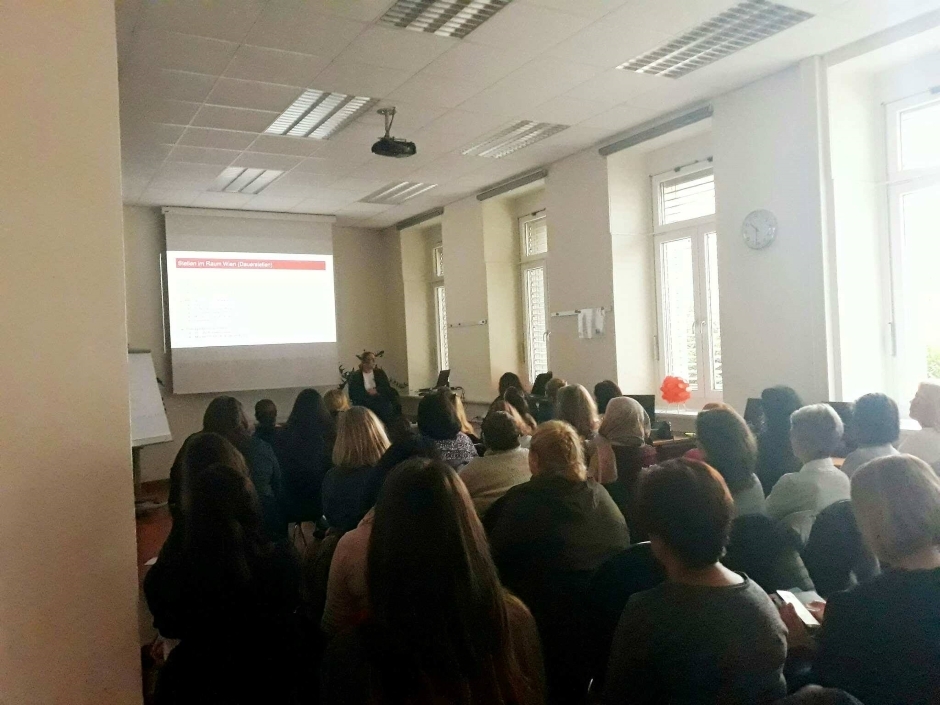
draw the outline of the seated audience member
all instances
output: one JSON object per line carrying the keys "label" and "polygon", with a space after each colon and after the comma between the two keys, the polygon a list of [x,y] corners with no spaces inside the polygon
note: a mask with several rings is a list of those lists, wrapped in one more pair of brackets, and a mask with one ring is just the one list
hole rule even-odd
{"label": "seated audience member", "polygon": [[590,459],[588,470],[588,476],[604,484],[616,482],[622,473],[625,477],[625,484],[632,488],[640,470],[656,463],[656,450],[646,443],[651,431],[649,416],[643,407],[634,399],[627,397],[615,397],[609,404],[594,440],[596,451]]}
{"label": "seated audience member", "polygon": [[920,385],[916,394],[910,405],[910,417],[919,423],[922,428],[918,431],[907,435],[901,443],[899,449],[901,453],[912,455],[937,468],[940,463],[940,382],[925,382]]}
{"label": "seated audience member", "polygon": [[555,419],[566,422],[575,429],[584,444],[586,464],[590,461],[595,451],[594,440],[600,423],[595,402],[587,389],[580,385],[569,385],[558,391],[555,404]]}
{"label": "seated audience member", "polygon": [[459,395],[452,394],[452,399],[457,417],[461,427],[461,432],[465,434],[471,441],[475,445],[482,443],[480,438],[476,436],[474,428],[468,417],[462,400]]}
{"label": "seated audience member", "polygon": [[631,597],[615,634],[608,667],[603,702],[610,705],[629,703],[771,703],[787,694],[783,670],[787,652],[786,629],[765,591],[745,576],[730,571],[719,563],[727,542],[734,509],[732,498],[722,477],[704,463],[682,459],[671,461],[645,472],[640,481],[637,505],[639,519],[651,538],[653,552],[667,573],[667,583]]}
{"label": "seated audience member", "polygon": [[554,571],[593,571],[608,558],[630,545],[628,530],[622,514],[602,486],[588,479],[580,439],[572,427],[564,422],[552,421],[540,426],[533,437],[529,452],[529,463],[532,479],[509,490],[501,501],[500,513],[491,535],[494,556],[501,572],[509,576],[508,586],[515,590],[531,582],[538,583],[544,573]]}
{"label": "seated audience member", "polygon": [[395,414],[391,420],[385,424],[387,435],[391,444],[403,442],[418,435],[416,427],[404,414],[399,412]]}
{"label": "seated audience member", "polygon": [[334,388],[327,391],[323,396],[324,402],[331,416],[335,419],[339,413],[348,410],[350,406],[349,398],[345,390]]}
{"label": "seated audience member", "polygon": [[544,388],[544,398],[540,399],[534,414],[537,423],[542,423],[554,419],[555,405],[558,390],[567,385],[567,382],[560,378],[554,377],[545,382]]}
{"label": "seated audience member", "polygon": [[184,514],[184,493],[196,475],[207,467],[220,463],[236,469],[248,478],[249,472],[243,456],[229,440],[219,434],[210,432],[199,432],[189,436],[185,441],[170,472],[168,500],[168,506],[173,523],[173,529],[181,528]]}
{"label": "seated audience member", "polygon": [[260,502],[266,533],[274,541],[287,540],[287,522],[281,506],[282,496],[282,485],[281,468],[271,445],[251,435],[250,425],[240,402],[232,396],[219,396],[212,400],[206,409],[203,420],[203,430],[218,433],[228,439],[243,455],[250,472],[250,477]]}
{"label": "seated audience member", "polygon": [[254,434],[257,437],[273,446],[277,429],[277,408],[274,402],[269,399],[262,399],[257,402],[254,408],[256,424]]}
{"label": "seated audience member", "polygon": [[601,416],[606,413],[607,406],[611,399],[623,396],[622,392],[617,384],[610,380],[605,380],[596,384],[594,388],[594,396],[596,401],[598,412]]}
{"label": "seated audience member", "polygon": [[337,543],[329,567],[321,624],[323,631],[330,636],[363,621],[367,612],[366,559],[373,524],[375,503],[389,473],[400,464],[413,458],[423,458],[436,461],[440,460],[436,447],[427,440],[419,436],[413,436],[389,447],[375,467],[370,484],[364,495],[363,507],[367,512],[356,528],[344,534]]}
{"label": "seated audience member", "polygon": [[450,467],[440,461],[412,460],[391,471],[376,506],[367,559],[369,617],[363,624],[332,639],[321,668],[321,701],[327,705],[393,702],[418,704],[471,703],[502,705],[536,705],[544,702],[543,670],[534,620],[524,605],[503,589],[490,556],[485,535],[463,485]]}
{"label": "seated audience member", "polygon": [[607,560],[630,545],[629,533],[623,516],[605,488],[586,477],[581,439],[567,423],[552,421],[540,425],[532,439],[528,462],[533,476],[529,482],[515,486],[487,512],[493,555],[505,585],[522,599],[536,617],[545,655],[551,704],[575,702],[586,692],[590,674],[587,658],[587,594],[594,572]]}
{"label": "seated audience member", "polygon": [[[868,705],[923,705],[940,703],[940,481],[927,463],[908,455],[880,458],[865,464],[852,478],[852,503],[862,535],[872,551],[892,569],[848,591],[831,596],[824,610],[814,666],[815,676],[821,685],[841,688]],[[790,631],[791,644],[808,644],[805,630],[791,609],[782,610]]]}
{"label": "seated audience member", "polygon": [[899,454],[892,444],[897,443],[900,433],[900,419],[897,404],[889,397],[883,394],[873,393],[860,397],[855,403],[851,426],[854,430],[854,439],[859,447],[846,457],[841,469],[850,479],[860,466],[873,459]]}
{"label": "seated audience member", "polygon": [[505,394],[509,389],[514,388],[519,390],[525,394],[525,389],[521,380],[516,373],[507,372],[500,376],[498,383],[499,398],[503,398]]}
{"label": "seated audience member", "polygon": [[492,411],[485,417],[482,427],[483,439],[486,449],[485,456],[474,459],[460,470],[460,477],[466,486],[478,515],[482,517],[490,506],[506,493],[510,488],[528,481],[531,477],[528,462],[529,451],[520,447],[519,434],[516,423],[506,412]]}
{"label": "seated audience member", "polygon": [[187,492],[188,511],[181,540],[167,543],[144,580],[144,591],[156,627],[163,637],[180,640],[160,672],[154,701],[160,705],[186,703],[288,703],[295,669],[292,614],[298,603],[299,568],[291,548],[273,545],[265,535],[254,487],[239,469],[216,463],[193,476]]}
{"label": "seated audience member", "polygon": [[445,389],[439,389],[423,397],[418,405],[417,420],[419,433],[432,441],[437,448],[443,460],[453,468],[460,468],[478,455],[472,440],[462,431],[454,403],[452,391]]}
{"label": "seated audience member", "polygon": [[503,399],[515,408],[525,423],[530,427],[534,429],[537,424],[532,414],[525,394],[518,388],[513,387],[504,392]]}
{"label": "seated audience member", "polygon": [[797,513],[804,513],[810,517],[810,526],[813,517],[833,502],[850,498],[850,483],[848,477],[832,463],[832,453],[839,447],[843,433],[843,423],[835,411],[825,403],[805,407],[794,413],[791,420],[791,439],[794,453],[804,464],[800,471],[783,476],[777,483],[767,499],[767,511],[770,516],[779,519],[785,519]]}
{"label": "seated audience member", "polygon": [[534,433],[536,426],[527,422],[522,418],[517,409],[508,402],[503,399],[498,399],[492,403],[488,412],[499,411],[504,412],[510,415],[516,425],[521,438],[520,442],[523,447],[527,448],[532,434]]}
{"label": "seated audience member", "polygon": [[704,461],[720,473],[727,485],[734,501],[735,516],[764,513],[766,509],[764,489],[755,473],[758,453],[757,444],[752,432],[742,417],[729,407],[722,407],[702,411],[697,415],[696,432],[699,446],[704,454]]}
{"label": "seated audience member", "polygon": [[330,527],[344,532],[355,528],[368,509],[363,507],[365,492],[370,483],[373,469],[390,445],[381,421],[366,407],[356,406],[338,416],[337,434],[332,456],[333,468],[326,474],[322,487],[323,512]]}
{"label": "seated audience member", "polygon": [[361,355],[359,369],[351,373],[348,379],[348,391],[350,400],[353,405],[366,407],[375,413],[378,418],[384,422],[392,418],[399,403],[399,394],[392,386],[386,373],[377,364],[375,353],[366,351]]}
{"label": "seated audience member", "polygon": [[335,435],[334,421],[319,392],[313,389],[305,389],[299,393],[286,423],[277,438],[274,447],[282,470],[283,480],[282,503],[290,521],[318,521],[322,516],[321,490],[324,479],[332,464],[331,460]]}
{"label": "seated audience member", "polygon": [[770,493],[778,480],[785,474],[797,472],[802,465],[793,452],[790,437],[790,416],[803,406],[801,399],[792,388],[784,386],[775,386],[764,390],[761,396],[764,424],[758,439],[758,455],[757,474],[766,493]]}

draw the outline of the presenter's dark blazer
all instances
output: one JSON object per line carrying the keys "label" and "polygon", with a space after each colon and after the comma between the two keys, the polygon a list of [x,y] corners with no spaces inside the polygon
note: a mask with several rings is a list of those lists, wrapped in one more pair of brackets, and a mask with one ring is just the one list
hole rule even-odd
{"label": "presenter's dark blazer", "polygon": [[[355,370],[348,379],[348,392],[351,403],[355,405],[371,407],[373,398],[367,393],[364,383],[364,376],[362,370]],[[391,385],[387,374],[380,368],[374,368],[374,375],[377,391],[379,396],[392,403],[398,395]]]}

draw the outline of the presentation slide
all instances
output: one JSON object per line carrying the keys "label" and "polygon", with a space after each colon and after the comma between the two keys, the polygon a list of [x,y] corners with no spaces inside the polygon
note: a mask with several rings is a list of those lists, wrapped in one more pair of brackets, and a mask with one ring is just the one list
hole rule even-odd
{"label": "presentation slide", "polygon": [[318,343],[336,343],[333,256],[328,254],[293,254],[257,252],[185,251],[167,251],[167,274],[171,345],[173,349]]}

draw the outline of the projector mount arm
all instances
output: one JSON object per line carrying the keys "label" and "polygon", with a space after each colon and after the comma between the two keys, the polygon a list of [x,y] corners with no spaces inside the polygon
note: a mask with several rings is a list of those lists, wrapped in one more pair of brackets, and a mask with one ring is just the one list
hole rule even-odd
{"label": "projector mount arm", "polygon": [[391,130],[396,112],[396,108],[394,107],[381,108],[376,112],[383,115],[385,127],[385,138],[390,138],[390,130]]}

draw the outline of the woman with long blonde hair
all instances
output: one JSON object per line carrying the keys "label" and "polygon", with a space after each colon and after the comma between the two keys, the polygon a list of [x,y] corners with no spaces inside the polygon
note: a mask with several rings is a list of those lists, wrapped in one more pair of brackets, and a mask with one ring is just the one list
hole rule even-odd
{"label": "woman with long blonde hair", "polygon": [[333,466],[324,479],[322,491],[323,512],[330,526],[345,531],[355,528],[368,509],[364,504],[364,494],[371,481],[371,472],[390,444],[382,423],[374,413],[365,407],[356,406],[338,415],[337,431],[332,458]]}

